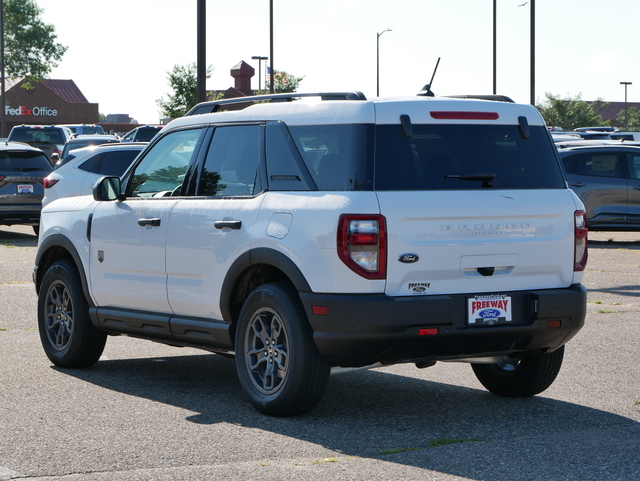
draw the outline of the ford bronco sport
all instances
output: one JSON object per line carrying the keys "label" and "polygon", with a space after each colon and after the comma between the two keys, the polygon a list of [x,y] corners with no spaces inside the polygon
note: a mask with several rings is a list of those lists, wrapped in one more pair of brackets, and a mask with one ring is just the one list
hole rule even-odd
{"label": "ford bronco sport", "polygon": [[221,100],[196,107],[207,113],[174,120],[157,135],[122,177],[102,177],[90,196],[60,199],[44,207],[34,277],[38,297],[38,323],[44,351],[55,365],[66,368],[83,368],[98,362],[108,335],[126,335],[235,356],[238,377],[254,408],[269,415],[280,416],[308,413],[322,398],[332,368],[412,363],[425,368],[439,361],[466,361],[487,390],[502,396],[530,396],[544,391],[554,381],[562,363],[564,346],[584,325],[587,292],[581,282],[588,254],[584,206],[566,183],[558,156],[542,119],[535,107],[500,101],[430,97],[367,100],[360,92],[321,94],[280,94],[250,98],[257,102],[240,111],[221,111],[227,104],[248,99]]}

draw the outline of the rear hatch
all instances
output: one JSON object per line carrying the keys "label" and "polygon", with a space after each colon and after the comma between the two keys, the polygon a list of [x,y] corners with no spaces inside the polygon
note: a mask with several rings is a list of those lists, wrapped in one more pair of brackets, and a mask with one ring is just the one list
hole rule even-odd
{"label": "rear hatch", "polygon": [[561,288],[574,284],[574,214],[581,204],[566,186],[556,152],[539,114],[532,107],[498,102],[435,100],[422,102],[377,104],[375,187],[380,203],[380,212],[387,220],[387,294],[393,296],[474,293],[497,293],[518,290]]}
{"label": "rear hatch", "polygon": [[31,205],[40,206],[44,191],[42,179],[52,171],[52,167],[42,152],[26,150],[24,151],[0,151],[0,205],[5,206],[11,205],[15,207]]}

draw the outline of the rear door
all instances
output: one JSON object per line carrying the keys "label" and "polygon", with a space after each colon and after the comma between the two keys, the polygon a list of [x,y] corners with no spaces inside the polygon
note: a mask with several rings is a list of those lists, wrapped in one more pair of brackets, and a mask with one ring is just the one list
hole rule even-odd
{"label": "rear door", "polygon": [[598,149],[593,151],[577,151],[573,153],[562,153],[562,159],[566,170],[569,187],[576,192],[586,207],[588,225],[591,229],[604,228],[625,228],[627,224],[628,204],[628,182],[626,178],[627,164],[626,153],[613,150]]}
{"label": "rear door", "polygon": [[640,148],[637,153],[634,148],[634,152],[630,152],[627,154],[627,158],[629,170],[629,177],[627,181],[628,208],[627,223],[627,228],[631,230],[636,230],[640,229]]}

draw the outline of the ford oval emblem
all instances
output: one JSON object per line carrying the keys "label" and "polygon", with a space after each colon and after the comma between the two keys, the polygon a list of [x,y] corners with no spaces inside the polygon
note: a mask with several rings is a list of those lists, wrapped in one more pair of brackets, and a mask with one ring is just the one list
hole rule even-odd
{"label": "ford oval emblem", "polygon": [[419,260],[419,256],[415,254],[406,253],[408,254],[403,254],[399,256],[398,257],[398,261],[402,263],[414,263],[418,261]]}
{"label": "ford oval emblem", "polygon": [[479,316],[482,318],[489,319],[498,318],[501,314],[500,310],[494,309],[486,309],[479,312]]}

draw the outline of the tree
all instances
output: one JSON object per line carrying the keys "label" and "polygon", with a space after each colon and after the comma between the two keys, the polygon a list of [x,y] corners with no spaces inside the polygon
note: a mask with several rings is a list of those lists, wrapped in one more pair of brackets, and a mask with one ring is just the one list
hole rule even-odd
{"label": "tree", "polygon": [[[190,109],[198,103],[197,94],[197,64],[194,63],[182,66],[180,65],[175,65],[170,73],[168,71],[168,81],[174,93],[168,95],[168,100],[161,98],[156,101],[161,110],[160,111],[161,116],[173,119],[184,116]],[[206,73],[206,79],[211,78],[212,67],[208,66]],[[221,96],[213,95],[207,100],[215,100]]]}
{"label": "tree", "polygon": [[578,127],[607,126],[611,123],[603,119],[600,113],[608,104],[601,99],[588,103],[582,100],[580,94],[574,98],[555,96],[548,92],[545,93],[546,101],[536,106],[548,126],[560,127],[565,130],[573,130]]}
{"label": "tree", "polygon": [[33,84],[44,79],[59,62],[68,47],[55,42],[57,37],[54,32],[54,26],[45,24],[39,17],[43,10],[39,8],[34,0],[4,0],[5,42],[5,72],[8,77],[18,78],[22,77],[27,80],[22,84],[26,88],[33,88]]}
{"label": "tree", "polygon": [[[304,77],[296,77],[283,71],[274,70],[273,81],[274,79],[274,93],[287,93],[296,92],[300,83]],[[258,94],[269,94],[271,90],[259,90],[255,92]],[[269,85],[269,82],[266,83]]]}
{"label": "tree", "polygon": [[619,112],[617,116],[617,119],[626,129],[634,131],[640,131],[640,110],[636,107],[629,107],[628,110],[628,119],[627,114],[624,109]]}

